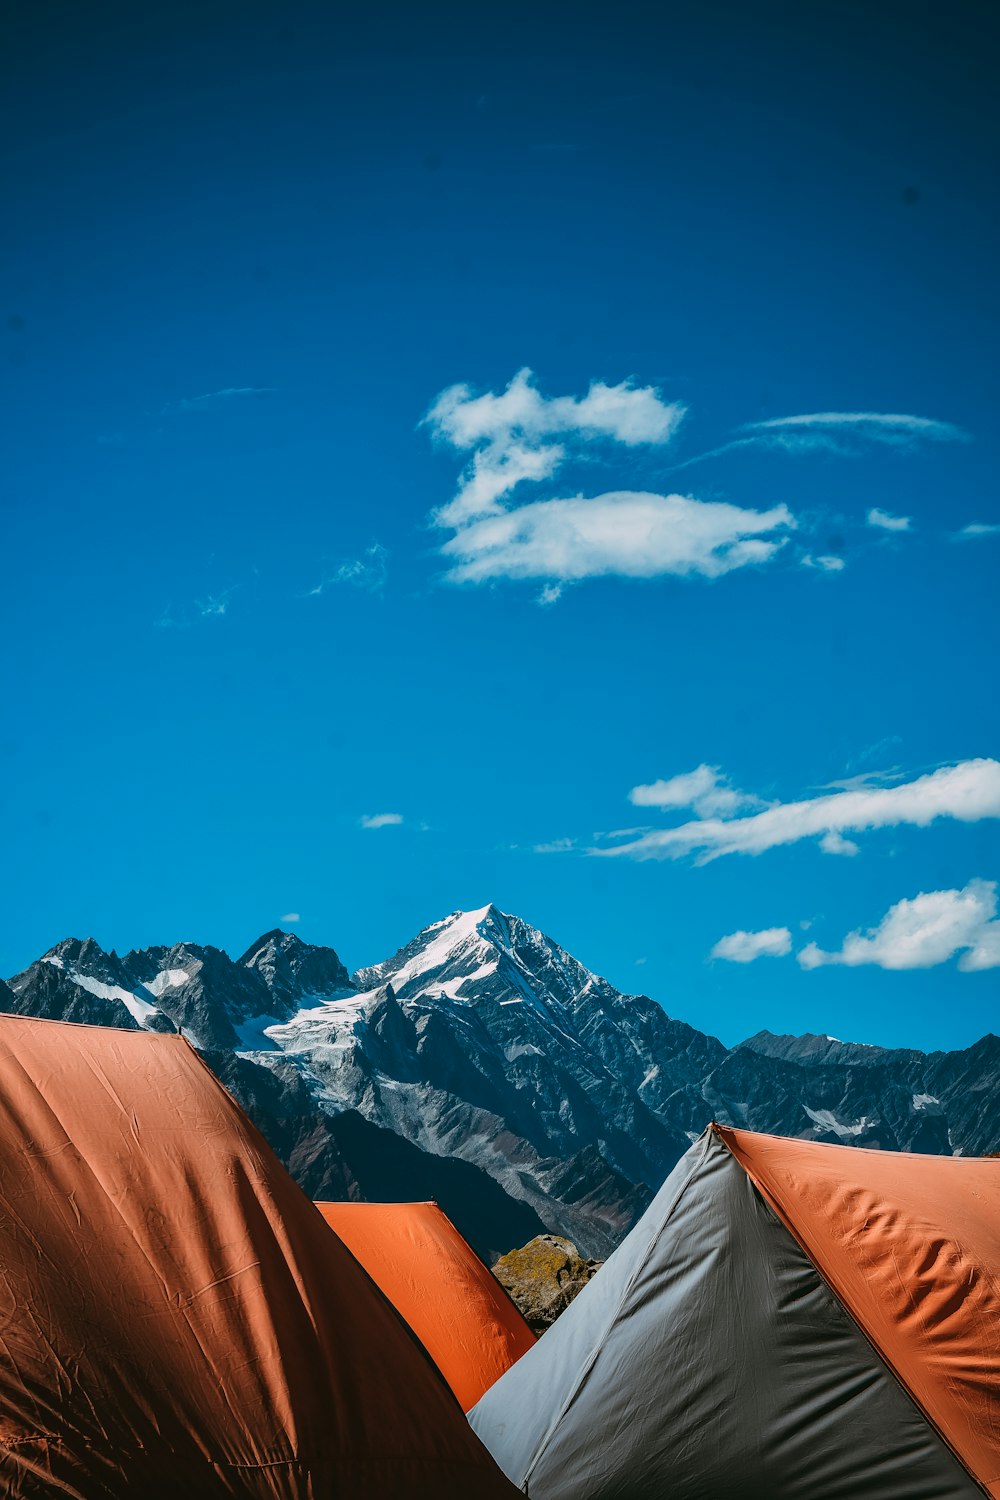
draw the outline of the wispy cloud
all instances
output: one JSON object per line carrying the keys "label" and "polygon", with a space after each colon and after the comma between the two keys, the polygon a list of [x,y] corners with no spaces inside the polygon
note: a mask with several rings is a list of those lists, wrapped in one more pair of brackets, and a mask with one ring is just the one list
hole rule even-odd
{"label": "wispy cloud", "polygon": [[893,515],[878,507],[872,507],[867,511],[866,518],[867,526],[892,533],[908,532],[912,529],[911,517]]}
{"label": "wispy cloud", "polygon": [[358,558],[341,560],[324,573],[317,585],[308,591],[304,597],[321,597],[330,586],[343,584],[380,595],[384,590],[388,576],[388,550],[376,541]]}
{"label": "wispy cloud", "polygon": [[389,812],[384,812],[371,815],[363,815],[359,820],[359,827],[368,830],[376,830],[388,827],[399,826],[404,823],[404,817],[401,813]]}
{"label": "wispy cloud", "polygon": [[289,912],[282,915],[279,919],[280,922],[284,924],[292,924],[297,923],[301,920],[299,912]]}
{"label": "wispy cloud", "polygon": [[816,839],[825,854],[855,855],[858,846],[845,835],[904,824],[923,828],[940,817],[967,822],[1000,817],[1000,761],[974,758],[892,786],[867,785],[790,803],[775,803],[752,815],[732,818],[706,817],[671,828],[651,831],[616,847],[591,849],[594,854],[640,860],[679,858],[693,854],[699,864],[733,853],[755,854],[808,839]]}
{"label": "wispy cloud", "polygon": [[923,442],[962,442],[971,440],[969,434],[951,423],[912,415],[870,412],[824,412],[789,416],[744,424],[736,429],[736,435],[726,443],[686,461],[676,467],[685,467],[736,449],[756,448],[777,449],[794,454],[820,452],[848,456],[865,452],[879,445],[899,449],[909,449]]}
{"label": "wispy cloud", "polygon": [[455,583],[477,583],[497,579],[547,580],[559,584],[602,576],[649,578],[666,574],[714,579],[738,568],[766,563],[783,546],[796,522],[784,504],[762,512],[720,502],[704,502],[685,496],[623,491],[582,498],[536,501],[465,525],[440,549],[451,566],[447,578]]}
{"label": "wispy cloud", "polygon": [[471,453],[454,499],[436,512],[435,521],[442,526],[459,527],[474,518],[501,513],[501,500],[522,482],[551,479],[575,447],[607,440],[630,447],[667,444],[679,426],[687,409],[682,404],[665,402],[657,389],[627,380],[613,386],[595,380],[584,397],[544,397],[535,385],[532,370],[523,367],[502,392],[474,393],[468,384],[456,384],[439,393],[423,420],[437,439],[457,451]]}
{"label": "wispy cloud", "polygon": [[745,964],[762,957],[779,957],[787,955],[791,949],[791,933],[787,927],[778,927],[755,932],[739,930],[720,939],[711,950],[710,957]]}
{"label": "wispy cloud", "polygon": [[1000,923],[997,919],[997,883],[974,878],[965,888],[924,892],[894,904],[874,929],[849,933],[839,951],[827,952],[810,942],[798,955],[798,961],[807,971],[829,965],[857,966],[871,964],[890,970],[904,970],[932,968],[961,953],[957,967],[965,973],[1000,967]]}
{"label": "wispy cloud", "polygon": [[829,573],[840,573],[846,566],[844,558],[838,555],[830,554],[818,555],[806,554],[801,559],[802,566],[816,569]]}
{"label": "wispy cloud", "polygon": [[219,594],[211,595],[200,601],[196,601],[194,607],[198,615],[203,618],[214,617],[220,617],[226,614],[230,598],[234,590],[230,589]]}
{"label": "wispy cloud", "polygon": [[956,540],[970,540],[996,536],[1000,535],[1000,524],[972,522],[966,525],[953,535]]}
{"label": "wispy cloud", "polygon": [[177,401],[169,403],[162,408],[161,415],[170,415],[188,413],[205,412],[233,401],[263,399],[275,394],[277,388],[230,387],[199,396],[182,398]]}
{"label": "wispy cloud", "polygon": [[[847,763],[846,770],[850,776],[855,776],[866,765],[870,765],[886,755],[890,751],[903,742],[898,734],[892,733],[860,749]],[[867,773],[866,780],[879,778],[885,780],[890,780],[896,777],[897,767],[890,773]],[[847,783],[832,783],[846,790]]]}
{"label": "wispy cloud", "polygon": [[802,443],[823,445],[830,440],[864,444],[881,443],[893,446],[909,446],[920,441],[969,441],[969,435],[952,423],[906,414],[891,414],[872,412],[824,412],[783,417],[743,424],[739,431],[751,438],[784,446]]}
{"label": "wispy cloud", "polygon": [[205,619],[222,618],[227,614],[231,599],[242,585],[236,584],[225,589],[199,599],[178,604],[170,602],[155,622],[156,626],[163,629],[188,628]]}

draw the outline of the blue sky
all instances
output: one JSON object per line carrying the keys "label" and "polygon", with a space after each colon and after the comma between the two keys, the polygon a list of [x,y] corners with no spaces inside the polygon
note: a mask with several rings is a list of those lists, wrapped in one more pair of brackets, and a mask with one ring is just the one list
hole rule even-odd
{"label": "blue sky", "polygon": [[184,938],[238,950],[280,919],[357,965],[381,959],[431,919],[491,900],[541,926],[594,968],[730,1042],[763,1027],[926,1047],[962,1046],[996,1026],[998,837],[997,503],[997,140],[991,94],[996,35],[986,7],[650,7],[384,7],[346,18],[336,6],[218,5],[22,13],[9,39],[19,74],[3,103],[6,198],[2,373],[7,434],[0,500],[5,567],[1,974],[9,974],[70,933],[122,949]]}

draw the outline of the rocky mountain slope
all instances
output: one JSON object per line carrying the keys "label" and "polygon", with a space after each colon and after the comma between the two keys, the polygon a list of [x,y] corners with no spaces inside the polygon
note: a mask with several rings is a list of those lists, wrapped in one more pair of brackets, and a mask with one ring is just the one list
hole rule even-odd
{"label": "rocky mountain slope", "polygon": [[765,1031],[733,1049],[668,1015],[654,999],[620,992],[522,919],[489,906],[434,922],[390,959],[350,976],[335,952],[279,931],[266,934],[235,961],[218,949],[185,943],[116,956],[90,940],[62,942],[0,990],[0,1008],[51,1018],[162,1030],[182,1030],[261,1126],[310,1193],[346,1197],[436,1197],[482,1253],[492,1257],[546,1230],[571,1238],[585,1256],[605,1256],[634,1222],[665,1174],[710,1118],[758,1130],[891,1149],[972,1154],[1000,1147],[1000,1039],[990,1035],[964,1052],[927,1054],[813,1037],[775,1037]]}

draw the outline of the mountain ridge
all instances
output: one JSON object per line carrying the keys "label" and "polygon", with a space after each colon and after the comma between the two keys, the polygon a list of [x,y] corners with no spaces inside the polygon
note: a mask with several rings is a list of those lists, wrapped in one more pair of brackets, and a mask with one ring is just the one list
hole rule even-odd
{"label": "mountain ridge", "polygon": [[122,958],[91,940],[64,939],[0,990],[0,1008],[59,1019],[184,1032],[244,1096],[302,1180],[364,1194],[367,1187],[335,1162],[338,1133],[354,1120],[355,1150],[370,1190],[375,1190],[377,1159],[400,1156],[394,1138],[417,1153],[394,1179],[400,1192],[407,1173],[432,1187],[447,1164],[473,1172],[463,1190],[451,1189],[461,1225],[463,1193],[480,1206],[469,1236],[492,1254],[508,1250],[528,1223],[573,1239],[587,1255],[607,1255],[641,1213],[662,1179],[709,1119],[772,1133],[864,1146],[955,1154],[988,1151],[1000,1140],[1000,1038],[990,1035],[962,1051],[927,1053],[809,1034],[793,1036],[761,1031],[732,1047],[666,1012],[651,996],[621,992],[523,919],[491,904],[433,921],[389,958],[349,974],[335,950],[272,928],[234,959],[216,947],[185,943],[132,950]]}

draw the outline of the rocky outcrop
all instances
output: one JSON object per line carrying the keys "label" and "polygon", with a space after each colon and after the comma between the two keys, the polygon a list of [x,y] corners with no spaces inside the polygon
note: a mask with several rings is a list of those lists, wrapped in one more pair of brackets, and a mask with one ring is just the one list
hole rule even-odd
{"label": "rocky outcrop", "polygon": [[565,1238],[545,1233],[499,1259],[493,1267],[493,1274],[508,1293],[536,1335],[542,1334],[569,1305],[604,1262],[582,1257],[573,1243]]}

